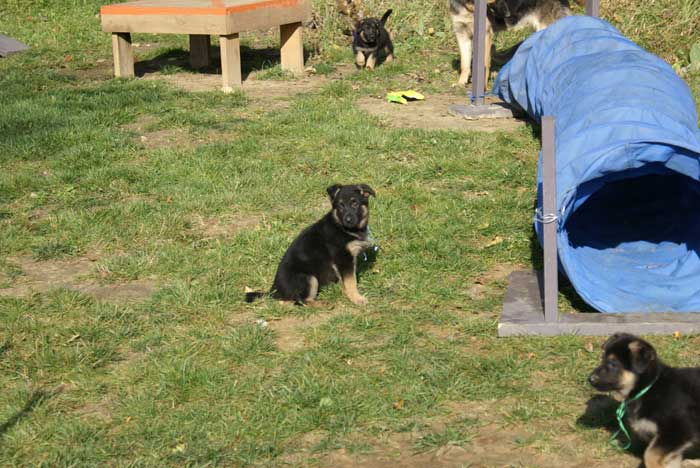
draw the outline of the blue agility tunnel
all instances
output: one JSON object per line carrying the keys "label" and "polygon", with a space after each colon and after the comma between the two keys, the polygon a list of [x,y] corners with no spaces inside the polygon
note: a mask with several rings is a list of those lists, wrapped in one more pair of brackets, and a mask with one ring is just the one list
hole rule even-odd
{"label": "blue agility tunnel", "polygon": [[[499,73],[493,90],[503,100],[524,110],[538,123],[545,114],[555,117],[555,137],[558,223],[557,238],[560,265],[579,294],[586,302],[601,312],[619,312],[700,311],[700,137],[694,100],[688,87],[663,60],[643,50],[606,22],[592,17],[574,16],[565,18],[528,38]],[[541,155],[538,167],[538,208],[542,206]],[[535,222],[536,229],[541,240],[541,223]]]}

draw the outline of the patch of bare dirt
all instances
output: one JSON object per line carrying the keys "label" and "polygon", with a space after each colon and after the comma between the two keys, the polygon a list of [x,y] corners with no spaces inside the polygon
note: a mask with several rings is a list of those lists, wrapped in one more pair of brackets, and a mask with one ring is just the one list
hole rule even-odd
{"label": "patch of bare dirt", "polygon": [[205,239],[218,238],[224,238],[229,237],[238,232],[245,229],[250,229],[259,225],[262,219],[261,215],[230,215],[226,216],[213,218],[203,218],[197,215],[192,221],[193,228],[201,233]]}
{"label": "patch of bare dirt", "polygon": [[476,278],[472,284],[468,286],[467,293],[471,299],[476,300],[481,299],[485,297],[490,287],[493,287],[494,283],[504,280],[514,271],[526,268],[522,265],[504,264],[496,264],[489,270]]}
{"label": "patch of bare dirt", "polygon": [[459,331],[456,327],[444,325],[432,325],[426,325],[422,327],[423,331],[435,338],[439,340],[448,340],[456,338],[459,334]]}
{"label": "patch of bare dirt", "polygon": [[58,288],[66,288],[90,295],[100,300],[118,302],[142,300],[150,296],[156,289],[156,282],[146,279],[114,284],[100,284],[94,281],[84,280],[83,277],[88,275],[93,271],[96,258],[80,258],[61,260],[37,261],[27,255],[19,257],[8,257],[8,262],[21,270],[23,274],[9,281],[10,287],[0,288],[0,296],[15,297],[25,297],[35,292],[44,292]]}
{"label": "patch of bare dirt", "polygon": [[557,437],[555,448],[538,447],[539,440],[533,440],[533,435],[547,431],[543,427],[517,426],[513,425],[505,427],[492,422],[499,403],[495,401],[480,402],[454,402],[448,406],[453,411],[445,417],[429,422],[429,431],[441,430],[461,424],[465,418],[478,419],[479,423],[473,429],[473,438],[464,444],[449,444],[424,452],[417,452],[417,444],[425,434],[420,432],[393,433],[370,442],[373,449],[368,453],[351,453],[344,448],[324,455],[319,466],[346,468],[359,466],[372,468],[399,467],[407,468],[478,467],[482,468],[539,467],[557,467],[587,468],[593,466],[604,468],[616,468],[620,466],[635,466],[638,461],[629,455],[615,455],[599,459],[592,459],[590,452],[579,449],[586,443],[577,435],[572,433]]}
{"label": "patch of bare dirt", "polygon": [[148,279],[140,279],[122,283],[106,284],[102,285],[97,283],[84,283],[71,286],[70,288],[91,296],[99,300],[119,302],[137,301],[145,299],[151,296],[157,289],[156,282]]}
{"label": "patch of bare dirt", "polygon": [[93,403],[89,403],[79,408],[74,412],[81,417],[94,418],[106,423],[111,423],[113,418],[110,410],[111,402],[106,398],[104,398],[98,402]]}
{"label": "patch of bare dirt", "polygon": [[[329,78],[323,76],[307,75],[295,80],[257,80],[252,73],[243,83],[241,89],[253,101],[263,100],[267,105],[271,105],[273,109],[286,108],[290,99],[296,94],[318,88],[329,82]],[[163,74],[155,73],[144,76],[143,80],[158,80],[163,81],[183,90],[191,92],[214,91],[220,91],[222,86],[221,75],[217,74],[191,73],[181,72],[183,73]]]}
{"label": "patch of bare dirt", "polygon": [[293,352],[303,348],[306,344],[305,335],[308,331],[324,323],[335,314],[330,313],[323,313],[306,317],[286,316],[277,320],[270,320],[269,325],[270,329],[274,331],[276,339],[276,343],[279,350],[285,352]]}
{"label": "patch of bare dirt", "polygon": [[[313,446],[324,439],[325,432],[314,431],[294,441],[298,451],[283,455],[280,460],[285,466],[310,466],[309,460],[313,460],[313,466],[340,468],[362,467],[377,468],[445,468],[458,467],[501,468],[528,467],[617,468],[623,466],[637,466],[640,462],[631,455],[617,453],[610,455],[597,450],[580,435],[564,427],[557,432],[557,426],[547,421],[527,424],[502,425],[502,410],[514,402],[493,399],[478,401],[465,400],[446,402],[443,406],[444,414],[424,421],[421,428],[410,432],[384,433],[370,438],[357,433],[357,443],[370,449],[357,453],[344,448],[324,453],[313,454]],[[425,451],[420,446],[421,439],[431,433],[444,431],[449,428],[465,430],[469,440],[461,444],[456,442]],[[463,427],[467,420],[472,421],[471,426]]]}
{"label": "patch of bare dirt", "polygon": [[466,96],[461,98],[450,94],[432,94],[426,96],[425,101],[415,101],[404,105],[387,102],[384,97],[366,97],[359,100],[356,104],[363,110],[379,118],[391,127],[408,128],[418,128],[432,130],[480,131],[486,132],[505,131],[511,131],[525,125],[525,121],[510,118],[469,120],[451,115],[448,111],[450,105],[463,103],[467,100]]}
{"label": "patch of bare dirt", "polygon": [[152,129],[159,121],[154,116],[146,114],[147,115],[140,115],[135,122],[123,126],[123,128],[138,134],[136,139],[145,149],[151,149],[167,147],[184,148],[190,148],[210,140],[209,136],[212,133],[208,131],[203,134],[193,138],[186,129],[180,128]]}

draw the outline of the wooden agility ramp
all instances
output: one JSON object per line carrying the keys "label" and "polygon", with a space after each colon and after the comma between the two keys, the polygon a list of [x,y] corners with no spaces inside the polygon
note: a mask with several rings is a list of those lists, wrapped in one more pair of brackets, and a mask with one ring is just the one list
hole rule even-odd
{"label": "wooden agility ramp", "polygon": [[310,18],[311,8],[307,0],[138,0],[130,2],[103,6],[101,10],[102,27],[104,31],[112,33],[115,77],[134,77],[134,59],[131,41],[131,33],[188,34],[190,38],[190,59],[193,69],[208,66],[210,62],[210,35],[218,36],[221,50],[221,66],[224,91],[231,91],[242,83],[241,70],[239,32],[280,27],[281,68],[294,73],[302,73],[304,64],[302,34],[302,22]]}

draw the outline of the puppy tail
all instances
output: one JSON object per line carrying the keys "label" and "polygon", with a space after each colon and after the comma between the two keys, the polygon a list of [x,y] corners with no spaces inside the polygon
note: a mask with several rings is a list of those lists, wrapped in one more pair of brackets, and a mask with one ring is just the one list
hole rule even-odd
{"label": "puppy tail", "polygon": [[391,14],[393,10],[392,9],[388,9],[381,18],[380,23],[381,21],[382,26],[384,26],[388,18]]}
{"label": "puppy tail", "polygon": [[251,303],[257,299],[264,297],[269,294],[268,293],[256,291],[251,290],[250,288],[246,287],[245,290],[245,302],[250,303]]}

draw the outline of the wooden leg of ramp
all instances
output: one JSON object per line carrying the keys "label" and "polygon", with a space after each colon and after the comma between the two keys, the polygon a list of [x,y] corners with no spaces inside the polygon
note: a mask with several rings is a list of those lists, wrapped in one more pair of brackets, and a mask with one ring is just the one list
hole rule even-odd
{"label": "wooden leg of ramp", "polygon": [[113,33],[112,38],[114,66],[114,71],[115,77],[134,77],[134,60],[131,36],[131,33]]}
{"label": "wooden leg of ramp", "polygon": [[285,24],[280,26],[281,58],[281,68],[296,74],[302,73],[304,69],[303,44],[302,37],[302,23],[293,23],[291,24]]}
{"label": "wooden leg of ramp", "polygon": [[225,92],[231,92],[236,88],[240,88],[242,83],[240,53],[240,44],[239,35],[237,33],[229,35],[224,35],[220,36],[221,64],[223,84],[222,89]]}

